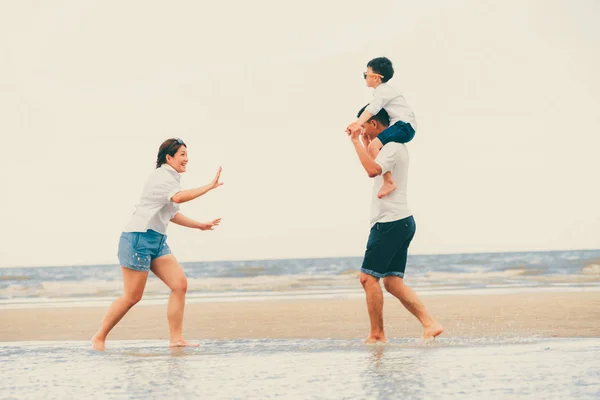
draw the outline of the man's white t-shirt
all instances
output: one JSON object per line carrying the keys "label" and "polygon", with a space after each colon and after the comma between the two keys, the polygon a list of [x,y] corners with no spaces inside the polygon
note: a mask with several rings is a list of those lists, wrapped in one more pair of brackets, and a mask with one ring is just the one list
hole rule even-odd
{"label": "man's white t-shirt", "polygon": [[[382,169],[382,174],[374,178],[372,198],[371,217],[371,226],[379,222],[390,222],[402,219],[411,216],[412,214],[408,207],[407,198],[407,184],[409,161],[409,154],[405,145],[400,143],[391,142],[382,147],[375,161]],[[376,197],[383,183],[383,174],[390,171],[397,188],[391,193],[381,199]]]}

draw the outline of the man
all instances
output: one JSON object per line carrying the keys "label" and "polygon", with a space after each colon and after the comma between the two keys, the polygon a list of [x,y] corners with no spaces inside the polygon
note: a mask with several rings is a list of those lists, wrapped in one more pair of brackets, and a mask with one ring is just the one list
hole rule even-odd
{"label": "man", "polygon": [[[360,138],[361,130],[349,134],[359,159],[370,178],[374,178],[371,213],[371,229],[361,270],[360,281],[365,291],[371,329],[366,343],[386,342],[383,324],[383,294],[378,280],[383,279],[385,289],[399,300],[423,325],[423,338],[428,339],[441,335],[443,327],[433,319],[415,292],[403,283],[403,279],[407,260],[408,248],[416,230],[415,222],[407,204],[407,184],[409,157],[405,144],[393,142],[387,143],[374,160],[367,150],[369,143],[389,126],[389,114],[383,109],[362,125],[362,143]],[[390,171],[398,189],[380,199],[376,196],[382,184],[382,175]],[[358,116],[364,111],[365,107],[359,111]]]}

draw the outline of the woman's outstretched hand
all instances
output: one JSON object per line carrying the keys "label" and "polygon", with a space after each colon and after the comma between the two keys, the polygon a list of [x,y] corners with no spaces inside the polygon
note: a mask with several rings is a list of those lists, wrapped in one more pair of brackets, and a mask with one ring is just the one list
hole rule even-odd
{"label": "woman's outstretched hand", "polygon": [[214,230],[214,227],[218,226],[220,224],[221,220],[221,218],[218,218],[206,223],[200,223],[199,229],[203,231],[208,230]]}
{"label": "woman's outstretched hand", "polygon": [[211,183],[209,184],[210,190],[211,190],[223,185],[224,184],[223,182],[219,182],[220,176],[222,169],[220,166],[215,177]]}

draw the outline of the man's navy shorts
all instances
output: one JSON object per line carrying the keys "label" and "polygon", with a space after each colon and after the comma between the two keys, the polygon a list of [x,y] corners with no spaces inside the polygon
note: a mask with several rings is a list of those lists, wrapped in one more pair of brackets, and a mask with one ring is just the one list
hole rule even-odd
{"label": "man's navy shorts", "polygon": [[375,223],[371,229],[363,262],[360,272],[379,278],[390,276],[397,276],[403,279],[407,261],[408,249],[416,230],[416,226],[414,217],[410,216],[403,219],[391,222]]}

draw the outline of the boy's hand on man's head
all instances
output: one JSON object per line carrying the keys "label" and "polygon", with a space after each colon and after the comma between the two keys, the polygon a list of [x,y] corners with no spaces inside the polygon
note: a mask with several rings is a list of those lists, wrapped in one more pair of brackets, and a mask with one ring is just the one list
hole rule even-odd
{"label": "boy's hand on man's head", "polygon": [[362,133],[362,125],[356,122],[354,122],[347,126],[346,132],[350,135],[357,132],[360,134]]}
{"label": "boy's hand on man's head", "polygon": [[350,130],[350,132],[348,134],[350,137],[352,141],[359,141],[360,137],[362,133],[362,126],[360,129],[356,130]]}

